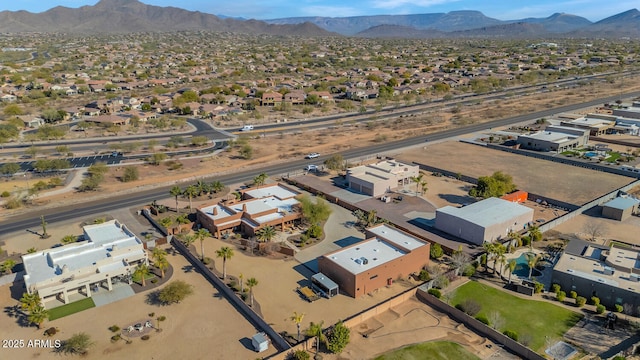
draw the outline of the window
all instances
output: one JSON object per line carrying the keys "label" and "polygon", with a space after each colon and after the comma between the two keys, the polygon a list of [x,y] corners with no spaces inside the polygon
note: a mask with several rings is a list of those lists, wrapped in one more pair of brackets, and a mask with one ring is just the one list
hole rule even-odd
{"label": "window", "polygon": [[370,277],[370,280],[372,280],[378,277],[378,275],[374,275]]}

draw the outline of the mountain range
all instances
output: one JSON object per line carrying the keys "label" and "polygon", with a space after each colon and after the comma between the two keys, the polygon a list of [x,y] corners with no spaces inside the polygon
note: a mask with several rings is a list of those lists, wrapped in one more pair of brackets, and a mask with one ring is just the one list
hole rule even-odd
{"label": "mountain range", "polygon": [[478,11],[467,10],[444,13],[342,17],[301,17],[274,19],[263,21],[229,17],[176,8],[148,5],[136,0],[101,0],[96,5],[71,8],[59,6],[41,13],[33,13],[25,11],[0,11],[0,33],[18,33],[31,32],[84,34],[150,32],[167,32],[197,30],[240,33],[282,35],[294,35],[306,37],[333,36],[343,35],[366,37],[418,38],[476,37],[519,38],[561,37],[640,38],[640,12],[635,8],[594,23],[582,17],[558,12],[546,18],[530,18],[504,21],[488,17]]}

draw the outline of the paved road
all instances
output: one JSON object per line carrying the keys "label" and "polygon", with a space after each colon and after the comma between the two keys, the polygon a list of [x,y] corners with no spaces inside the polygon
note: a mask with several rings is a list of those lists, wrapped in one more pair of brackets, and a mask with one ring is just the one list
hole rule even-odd
{"label": "paved road", "polygon": [[[44,215],[49,223],[104,213],[116,209],[137,206],[150,203],[154,200],[168,197],[171,186],[166,186],[155,189],[142,191],[134,194],[115,195],[107,199],[96,200],[85,203],[32,212],[32,213],[19,215],[0,222],[0,235],[24,230],[30,227],[37,227],[40,223],[40,215]],[[557,113],[571,111],[617,100],[621,96],[612,96],[578,104],[564,106],[509,118],[444,131],[425,136],[421,136],[342,152],[345,158],[350,159],[389,152],[405,147],[412,146],[431,141],[455,137],[493,127],[498,127],[550,116]],[[276,176],[299,170],[310,162],[305,159],[300,159],[253,170],[241,171],[231,174],[211,177],[226,184],[232,184],[241,183],[253,179],[257,173],[264,172],[271,176]],[[623,97],[635,97],[640,96],[640,92],[628,93]],[[330,155],[325,155],[315,160],[319,162],[325,161]]]}

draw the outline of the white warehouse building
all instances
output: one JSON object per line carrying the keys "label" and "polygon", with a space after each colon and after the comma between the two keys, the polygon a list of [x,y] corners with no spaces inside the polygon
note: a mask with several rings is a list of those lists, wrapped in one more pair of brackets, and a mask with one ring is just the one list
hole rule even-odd
{"label": "white warehouse building", "polygon": [[64,303],[69,303],[69,296],[73,294],[80,294],[86,297],[91,297],[92,291],[100,288],[111,291],[115,282],[130,282],[131,275],[138,264],[143,263],[148,264],[148,258],[142,242],[124,225],[115,220],[103,223],[85,226],[83,230],[84,240],[64,246],[44,250],[22,256],[25,269],[24,279],[27,292],[31,294],[37,292],[46,306],[48,300],[57,300]]}
{"label": "white warehouse building", "polygon": [[511,231],[518,231],[524,229],[533,220],[534,210],[514,202],[497,198],[489,198],[461,208],[446,206],[436,210],[435,228],[452,235],[475,244],[480,245],[486,242],[491,242],[503,238]]}

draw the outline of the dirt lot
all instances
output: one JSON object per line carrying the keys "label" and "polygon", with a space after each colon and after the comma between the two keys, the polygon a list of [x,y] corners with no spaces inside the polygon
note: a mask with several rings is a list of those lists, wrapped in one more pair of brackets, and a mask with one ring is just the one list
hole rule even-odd
{"label": "dirt lot", "polygon": [[458,142],[443,142],[405,151],[397,157],[401,161],[422,163],[476,178],[482,176],[488,176],[497,170],[511,175],[518,188],[532,193],[574,204],[580,205],[632,182],[631,178],[576,167],[512,154],[475,145]]}

